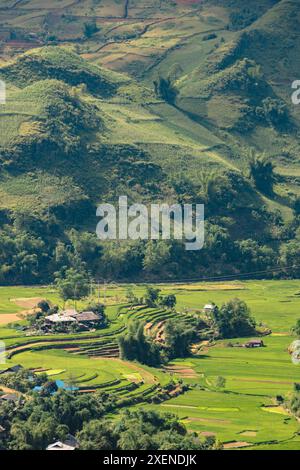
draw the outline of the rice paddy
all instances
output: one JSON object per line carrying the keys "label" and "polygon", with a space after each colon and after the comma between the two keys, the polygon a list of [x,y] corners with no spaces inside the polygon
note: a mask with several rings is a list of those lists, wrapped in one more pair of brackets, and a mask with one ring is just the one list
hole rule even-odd
{"label": "rice paddy", "polygon": [[[147,403],[142,400],[137,406],[177,414],[187,427],[203,436],[213,435],[228,448],[253,448],[257,449],[274,448],[300,448],[300,440],[298,436],[299,425],[296,419],[276,403],[276,395],[290,396],[295,382],[300,382],[300,369],[292,363],[287,348],[294,339],[290,330],[300,315],[299,280],[285,281],[257,281],[162,285],[157,286],[165,293],[174,293],[177,297],[177,312],[169,315],[184,316],[199,314],[205,303],[214,302],[219,305],[234,297],[239,297],[246,301],[258,323],[264,324],[272,330],[272,334],[264,338],[265,347],[254,349],[234,347],[225,340],[217,342],[213,347],[206,346],[186,359],[174,360],[163,369],[156,369],[101,355],[108,349],[115,347],[118,332],[125,328],[129,319],[138,318],[155,324],[166,318],[167,314],[159,309],[142,308],[131,310],[126,305],[125,293],[127,286],[115,285],[101,288],[100,300],[107,303],[107,314],[111,322],[108,328],[90,334],[58,335],[26,337],[23,332],[4,326],[0,329],[0,339],[4,340],[9,351],[18,351],[8,360],[6,365],[20,364],[25,367],[47,372],[48,376],[77,386],[82,391],[102,390],[115,392],[120,397],[155,395],[155,389],[175,379],[184,381],[190,388],[186,393],[158,404]],[[0,291],[0,316],[22,311],[25,304],[32,307],[32,299],[46,298],[55,303],[60,303],[56,291],[48,287],[2,287]],[[216,380],[221,375],[226,381],[224,389],[216,389]],[[137,285],[132,287],[139,297],[144,293],[145,286]],[[230,341],[235,344],[246,342],[241,337]]]}

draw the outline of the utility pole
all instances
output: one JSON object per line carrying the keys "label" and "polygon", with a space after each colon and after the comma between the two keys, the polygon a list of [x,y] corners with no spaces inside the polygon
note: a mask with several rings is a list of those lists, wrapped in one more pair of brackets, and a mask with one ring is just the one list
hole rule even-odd
{"label": "utility pole", "polygon": [[98,302],[100,305],[100,296],[101,298],[100,291],[100,282],[99,281],[97,282],[98,286]]}
{"label": "utility pole", "polygon": [[106,283],[104,280],[104,303],[106,306]]}
{"label": "utility pole", "polygon": [[90,296],[92,300],[93,298],[93,294],[94,290],[93,288],[94,282],[92,278],[91,277],[90,284]]}
{"label": "utility pole", "polygon": [[76,311],[76,291],[77,285],[74,285],[74,308]]}

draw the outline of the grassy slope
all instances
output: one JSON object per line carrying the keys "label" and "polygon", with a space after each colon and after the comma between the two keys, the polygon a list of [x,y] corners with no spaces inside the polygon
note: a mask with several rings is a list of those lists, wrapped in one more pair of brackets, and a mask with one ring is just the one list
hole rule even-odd
{"label": "grassy slope", "polygon": [[[293,339],[288,331],[298,317],[299,307],[299,283],[295,281],[250,281],[213,284],[201,284],[179,288],[170,287],[167,291],[176,292],[181,307],[198,309],[211,300],[219,304],[235,296],[243,299],[249,304],[256,319],[265,323],[273,329],[273,335],[264,339],[266,348],[252,351],[238,348],[227,348],[223,342],[204,352],[200,357],[174,361],[174,364],[183,368],[193,368],[199,376],[195,379],[183,379],[189,383],[198,383],[215,391],[203,391],[195,390],[161,405],[148,407],[177,413],[190,428],[198,432],[211,432],[224,441],[244,441],[258,444],[262,442],[284,441],[280,444],[272,445],[274,449],[288,448],[299,449],[300,441],[294,434],[298,429],[298,424],[284,413],[266,412],[261,406],[272,404],[274,395],[283,393],[287,396],[291,393],[294,381],[298,379],[298,370],[291,362],[286,349]],[[225,393],[215,390],[212,386],[218,375],[224,376],[227,381]],[[243,435],[243,431],[254,431],[254,435]],[[257,448],[269,448],[266,444]]]}
{"label": "grassy slope", "polygon": [[[222,142],[210,132],[195,123],[172,107],[158,101],[149,89],[125,77],[104,72],[105,77],[111,77],[115,90],[109,100],[93,96],[84,88],[68,88],[68,92],[57,82],[49,79],[57,78],[57,60],[65,61],[64,67],[73,73],[63,77],[68,86],[77,84],[80,79],[88,87],[91,79],[98,74],[103,75],[103,70],[89,64],[67,50],[52,48],[44,50],[35,50],[1,68],[0,75],[8,80],[8,103],[1,111],[1,125],[6,131],[3,135],[1,142],[3,146],[9,147],[19,140],[25,141],[43,136],[45,123],[47,125],[48,108],[56,99],[56,82],[61,90],[61,97],[69,100],[75,93],[81,102],[91,105],[105,125],[89,134],[85,132],[85,138],[93,142],[122,145],[137,145],[153,154],[153,160],[162,166],[164,170],[169,171],[170,161],[173,168],[174,157],[178,159],[179,171],[182,166],[182,157],[187,154],[191,154],[189,174],[195,176],[195,172],[200,171],[205,167],[214,167],[221,171],[224,167],[232,168],[232,164],[214,148]],[[38,164],[40,170],[29,169],[30,173],[24,173],[17,177],[11,177],[9,173],[3,173],[0,184],[1,208],[16,211],[24,209],[41,213],[53,206],[66,204],[84,199],[85,194],[90,195],[89,188],[93,188],[93,197],[100,197],[110,184],[109,178],[110,172],[103,162],[93,160],[86,154],[79,160],[55,161],[55,168],[47,156],[48,163],[41,158]],[[36,65],[40,55],[44,73],[36,73]],[[161,159],[162,152],[171,156],[171,161],[167,158]],[[13,76],[17,78],[16,82],[12,81]],[[41,81],[42,76],[48,81]],[[16,83],[22,88],[16,88]]]}
{"label": "grassy slope", "polygon": [[[117,93],[99,104],[101,108],[101,116],[106,118],[106,132],[99,133],[99,140],[121,144],[137,144],[150,152],[152,158],[167,171],[181,171],[182,159],[189,155],[186,175],[193,178],[205,168],[221,171],[228,168],[243,169],[245,162],[239,156],[241,146],[254,145],[273,154],[279,172],[284,177],[276,189],[281,196],[285,196],[285,205],[291,196],[298,193],[298,180],[291,176],[298,168],[296,140],[290,135],[282,136],[272,129],[258,126],[248,135],[226,134],[220,132],[219,126],[226,128],[243,116],[243,103],[234,99],[215,94],[209,104],[195,97],[200,94],[192,89],[198,84],[197,69],[201,75],[206,68],[207,59],[214,55],[216,48],[226,48],[229,43],[239,37],[242,31],[231,31],[227,29],[230,13],[243,8],[241,2],[208,2],[203,6],[200,1],[192,5],[164,2],[159,11],[157,1],[130,3],[128,18],[124,18],[124,4],[117,2],[102,3],[98,6],[92,5],[90,1],[84,1],[77,5],[67,1],[48,17],[50,30],[55,34],[57,29],[62,42],[68,39],[68,34],[77,38],[77,49],[92,65],[85,63],[76,56],[53,49],[38,50],[28,53],[16,71],[11,60],[4,66],[5,74],[13,72],[18,84],[23,86],[24,71],[33,64],[36,57],[43,62],[40,73],[49,78],[61,78],[62,66],[73,72],[66,78],[69,84],[84,82],[89,87],[88,78],[98,76],[110,82]],[[181,96],[179,103],[191,116],[156,101],[150,89],[157,74],[167,75],[176,62],[181,68],[180,76],[192,80],[191,98],[186,101]],[[266,31],[276,22],[279,32],[280,16],[286,17],[286,29],[292,37],[291,23],[295,6],[295,2],[283,0],[273,7],[274,2],[267,0],[263,2],[255,2],[251,7],[260,18],[248,27],[247,32],[259,29]],[[42,18],[48,13],[46,5],[30,1],[17,7],[15,21],[27,31],[34,31],[40,35]],[[265,59],[266,52],[253,46],[253,51],[247,50],[247,56],[263,63],[267,81],[271,83],[278,95],[283,96],[284,85],[273,86],[274,64],[270,53]],[[4,124],[9,130],[5,137],[5,143],[21,132],[27,132],[30,127],[19,112],[14,109],[11,116],[6,115]],[[100,30],[92,39],[82,40],[82,15],[88,18],[96,18]],[[96,68],[95,64],[128,74],[142,80],[145,86],[140,85],[124,76],[111,74]],[[279,201],[266,201],[270,208],[279,208],[286,219],[291,218],[291,211]],[[293,159],[285,160],[280,155],[281,149],[287,150],[293,155]],[[97,174],[98,183],[95,187],[104,188],[101,170]],[[217,37],[208,41],[203,39],[208,32],[215,32]],[[41,78],[35,68],[30,80]],[[289,62],[294,59],[295,51],[289,51]],[[286,53],[282,45],[276,56]],[[41,14],[34,20],[33,8]],[[195,114],[200,116],[200,123],[193,120]],[[93,175],[87,175],[87,181],[91,181]],[[221,37],[225,42],[220,46]],[[288,43],[288,37],[282,44]]]}
{"label": "grassy slope", "polygon": [[[143,36],[124,42],[104,46],[99,52],[91,54],[91,59],[99,63],[105,63],[108,67],[134,74],[141,74],[146,83],[150,84],[157,74],[167,75],[174,63],[179,63],[182,69],[181,74],[187,76],[192,85],[197,86],[197,71],[204,74],[207,60],[214,52],[215,48],[226,47],[229,42],[237,39],[242,31],[227,31],[228,15],[233,11],[241,10],[244,5],[240,2],[216,2],[218,6],[205,6],[203,11],[193,10],[193,16],[186,12],[180,17],[174,17],[170,20],[151,24]],[[283,0],[276,5],[271,1],[257,2],[250,7],[258,10],[259,18],[244,30],[248,33],[258,30],[263,35],[272,31],[274,36],[273,42],[268,43],[268,50],[255,42],[254,38],[242,55],[252,59],[262,66],[266,81],[274,93],[285,100],[293,117],[297,119],[298,108],[291,106],[290,99],[291,70],[296,70],[298,61],[296,44],[298,40],[297,29],[297,2]],[[294,135],[282,134],[270,128],[257,125],[250,133],[234,134],[227,136],[225,143],[239,153],[241,145],[246,147],[250,145],[267,152],[274,158],[278,173],[286,175],[280,185],[276,189],[280,195],[290,196],[298,193],[298,180],[291,181],[290,176],[299,170],[298,145]],[[243,114],[243,99],[215,94],[208,105],[203,100],[196,98],[197,93],[191,90],[189,102],[181,102],[184,108],[195,114],[200,113],[202,123],[207,127],[210,122],[213,126],[208,129],[215,139],[222,137],[219,132],[219,126],[226,128],[239,121]],[[202,41],[203,35],[208,31],[215,31],[218,37],[209,41]],[[236,160],[235,165],[239,167],[245,164],[235,156]],[[176,117],[176,124],[181,123],[184,118]],[[279,207],[285,217],[288,209]],[[162,118],[168,119],[168,113],[160,113]],[[201,137],[203,126],[198,126],[198,133]],[[289,152],[291,158],[287,159],[283,156],[285,152]],[[225,41],[224,46],[220,46],[221,37]],[[278,74],[278,63],[281,68]],[[270,202],[270,208],[275,206]],[[163,44],[160,37],[164,37]]]}

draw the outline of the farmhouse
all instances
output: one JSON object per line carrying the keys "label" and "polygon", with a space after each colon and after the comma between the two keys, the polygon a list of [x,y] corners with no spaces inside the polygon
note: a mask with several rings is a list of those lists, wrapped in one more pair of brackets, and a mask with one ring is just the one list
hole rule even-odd
{"label": "farmhouse", "polygon": [[3,374],[4,374],[11,373],[9,374],[15,373],[23,369],[24,368],[20,365],[15,365],[17,366],[14,366],[4,369],[0,371],[0,375]]}
{"label": "farmhouse", "polygon": [[57,451],[61,450],[66,451],[72,451],[77,450],[75,449],[79,447],[79,444],[75,437],[71,435],[69,435],[65,442],[58,441],[54,443],[47,446],[46,450],[52,450]]}
{"label": "farmhouse", "polygon": [[76,448],[67,444],[60,442],[62,441],[58,441],[53,444],[49,445],[46,449],[47,450],[52,450],[57,451],[61,450],[66,451],[74,451]]}
{"label": "farmhouse", "polygon": [[68,309],[61,311],[60,314],[61,315],[68,317],[76,316],[78,313],[76,309]]}
{"label": "farmhouse", "polygon": [[73,309],[68,309],[55,314],[50,315],[45,318],[45,327],[46,331],[50,326],[59,325],[64,328],[69,326],[74,325],[82,329],[88,329],[96,327],[103,322],[104,318],[103,314],[99,314],[92,311],[85,311],[80,313]]}
{"label": "farmhouse", "polygon": [[257,348],[264,347],[264,342],[261,340],[252,340],[248,342],[244,345],[244,347],[249,348]]}
{"label": "farmhouse", "polygon": [[216,305],[212,304],[206,304],[203,308],[204,313],[209,314],[213,313],[216,308]]}
{"label": "farmhouse", "polygon": [[83,324],[93,324],[98,322],[102,320],[102,316],[99,315],[91,311],[87,311],[87,312],[78,313],[75,318],[76,318],[76,321]]}
{"label": "farmhouse", "polygon": [[59,314],[54,314],[46,317],[45,319],[47,323],[58,324],[65,324],[76,323],[76,319],[74,317],[61,313],[57,313]]}

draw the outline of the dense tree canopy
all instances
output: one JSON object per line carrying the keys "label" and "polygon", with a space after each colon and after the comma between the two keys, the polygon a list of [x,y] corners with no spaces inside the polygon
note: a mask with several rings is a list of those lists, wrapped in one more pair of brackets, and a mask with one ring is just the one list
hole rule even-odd
{"label": "dense tree canopy", "polygon": [[255,329],[256,323],[252,316],[249,308],[244,301],[237,299],[233,299],[227,303],[223,304],[221,308],[215,308],[213,312],[213,318],[218,331],[221,338],[225,338],[244,337],[252,335],[255,333]]}
{"label": "dense tree canopy", "polygon": [[171,359],[178,357],[187,357],[190,353],[190,347],[191,343],[197,339],[198,332],[193,324],[188,324],[180,322],[173,320],[167,320],[165,327],[165,345],[167,349],[168,358]]}
{"label": "dense tree canopy", "polygon": [[176,417],[168,414],[162,415],[156,412],[139,410],[140,411],[126,411],[118,422],[114,424],[109,424],[98,421],[92,421],[86,424],[77,436],[82,450],[95,449],[103,449],[108,450],[112,449],[127,450],[200,450],[209,449],[214,446],[214,441],[201,442],[196,433],[188,433],[184,425],[180,423]]}
{"label": "dense tree canopy", "polygon": [[159,345],[157,344],[145,334],[145,323],[142,321],[135,321],[129,324],[128,331],[124,334],[120,336],[118,340],[120,349],[120,354],[121,358],[129,360],[136,360],[144,364],[152,366],[159,366],[161,362],[161,354]]}
{"label": "dense tree canopy", "polygon": [[18,403],[0,401],[0,425],[6,430],[0,434],[0,450],[45,450],[48,445],[58,440],[64,442],[69,434],[76,436],[80,450],[198,450],[214,448],[215,444],[214,440],[200,441],[197,435],[188,433],[185,427],[175,416],[167,414],[161,414],[151,411],[127,411],[112,420],[105,416],[117,408],[117,401],[113,394],[97,392],[93,394],[76,394],[76,392],[57,391],[46,394],[33,392]]}
{"label": "dense tree canopy", "polygon": [[76,270],[72,268],[67,270],[64,275],[59,274],[56,280],[56,285],[58,289],[61,298],[66,301],[67,299],[78,300],[88,295],[90,287],[90,282],[85,272],[76,271]]}

